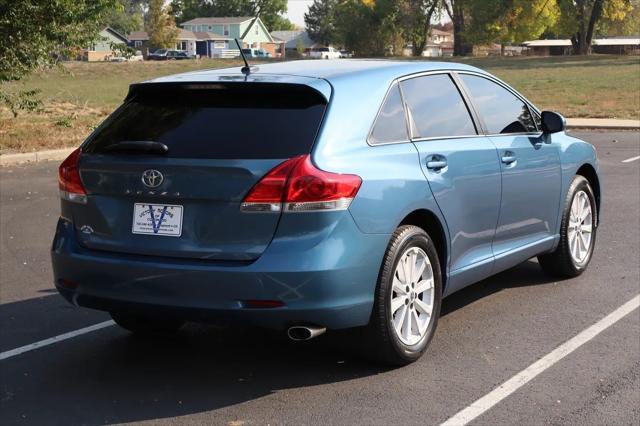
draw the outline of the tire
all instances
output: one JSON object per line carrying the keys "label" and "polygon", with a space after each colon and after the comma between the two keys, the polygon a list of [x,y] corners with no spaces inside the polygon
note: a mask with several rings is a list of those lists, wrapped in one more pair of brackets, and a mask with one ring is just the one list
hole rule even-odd
{"label": "tire", "polygon": [[123,312],[109,312],[114,321],[121,327],[135,334],[139,334],[144,335],[153,334],[170,333],[178,331],[184,324],[184,322],[176,319],[157,318],[150,316],[137,315]]}
{"label": "tire", "polygon": [[[560,240],[556,249],[552,252],[538,256],[538,261],[544,272],[554,277],[567,278],[576,277],[585,271],[592,257],[595,245],[598,222],[598,212],[594,193],[587,179],[576,174],[569,188],[563,207],[563,213],[560,231]],[[583,238],[587,233],[589,219],[586,215],[578,221],[579,225],[572,218],[572,206],[580,200],[588,202],[590,212],[591,234],[583,257],[577,256],[574,242],[580,244],[581,250],[585,246]],[[587,195],[585,199],[582,194]]]}
{"label": "tire", "polygon": [[[419,227],[407,225],[399,227],[393,234],[386,251],[378,278],[372,315],[365,334],[365,356],[387,364],[398,366],[408,364],[417,360],[426,350],[435,332],[441,305],[442,283],[441,271],[436,249],[428,234]],[[432,271],[431,280],[428,280],[428,264],[420,277],[407,280],[400,275],[399,264],[409,254],[414,253],[417,257],[428,258]],[[420,293],[416,296],[414,290],[419,290],[418,286],[411,285],[411,290],[395,312],[392,312],[392,298],[405,297],[395,291],[394,280],[407,288],[408,281],[422,282],[431,281],[431,292]],[[399,336],[396,323],[402,316],[402,309],[405,309],[405,316],[409,313],[411,321],[415,320],[409,329],[405,328],[406,323],[402,322],[400,334],[410,329],[409,334],[414,333],[413,324],[418,324],[418,318],[426,318],[426,329],[410,337],[417,341],[410,341],[405,337]],[[430,316],[422,317],[422,305],[415,299],[422,301],[427,297],[432,299]]]}

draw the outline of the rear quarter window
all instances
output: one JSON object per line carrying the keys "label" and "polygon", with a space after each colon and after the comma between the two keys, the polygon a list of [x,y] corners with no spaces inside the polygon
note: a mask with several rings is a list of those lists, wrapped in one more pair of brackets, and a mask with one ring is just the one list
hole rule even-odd
{"label": "rear quarter window", "polygon": [[309,153],[315,140],[326,106],[326,101],[322,95],[307,86],[299,85],[248,83],[201,85],[174,85],[158,83],[140,85],[122,106],[112,114],[87,142],[82,151],[88,153],[109,153],[109,146],[125,141],[154,141],[166,144],[169,149],[166,157],[179,158],[231,159],[286,158]]}
{"label": "rear quarter window", "polygon": [[389,91],[379,112],[368,140],[371,145],[379,144],[408,141],[409,137],[404,109],[400,92],[398,85],[394,84]]}

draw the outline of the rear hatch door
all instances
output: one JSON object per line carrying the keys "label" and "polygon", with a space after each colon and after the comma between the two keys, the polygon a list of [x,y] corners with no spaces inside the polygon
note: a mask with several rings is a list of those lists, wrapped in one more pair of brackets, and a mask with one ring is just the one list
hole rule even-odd
{"label": "rear hatch door", "polygon": [[[199,259],[247,261],[259,257],[273,238],[281,213],[248,213],[240,211],[240,203],[253,186],[271,169],[289,158],[310,153],[328,101],[315,89],[302,84],[244,83],[189,84],[149,83],[133,87],[125,103],[85,142],[79,164],[80,175],[88,195],[88,204],[74,206],[73,217],[80,243],[88,248],[138,254]],[[166,151],[144,148],[164,146]]]}

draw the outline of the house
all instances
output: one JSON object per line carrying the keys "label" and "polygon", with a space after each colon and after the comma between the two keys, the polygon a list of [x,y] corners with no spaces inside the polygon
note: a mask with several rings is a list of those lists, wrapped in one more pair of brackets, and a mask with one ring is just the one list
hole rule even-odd
{"label": "house", "polygon": [[98,39],[90,46],[82,52],[82,60],[89,61],[105,61],[111,58],[120,55],[114,49],[114,45],[126,45],[128,42],[127,38],[110,27],[106,27],[101,31],[100,31]]}
{"label": "house", "polygon": [[522,44],[527,48],[526,54],[531,55],[540,56],[559,55],[565,55],[570,53],[572,48],[571,40],[567,39],[549,40],[540,40],[526,41]]}
{"label": "house", "polygon": [[[196,47],[197,37],[193,32],[180,29],[178,34],[177,41],[175,48],[179,50],[183,50],[192,55],[196,55]],[[143,31],[134,31],[129,34],[128,40],[129,39],[128,45],[133,48],[142,52],[144,59],[149,55],[149,37],[147,32]]]}
{"label": "house", "polygon": [[309,36],[307,31],[301,30],[291,30],[287,31],[276,31],[270,32],[275,41],[280,41],[284,50],[286,56],[291,57],[295,57],[301,55],[298,51],[299,44],[304,48],[304,52],[308,52],[312,48],[320,46],[320,44],[314,42]]}
{"label": "house", "polygon": [[[612,38],[601,38],[593,39],[591,48],[594,53],[623,54],[640,54],[640,37],[614,37]],[[572,50],[572,44],[570,39],[558,39],[556,40],[537,40],[527,41],[522,44],[526,47],[529,55],[549,56],[550,55],[563,55],[570,54]]]}
{"label": "house", "polygon": [[633,54],[637,55],[640,54],[640,37],[623,37],[601,38],[595,39],[593,42],[592,49],[594,53],[613,54]]}
{"label": "house", "polygon": [[449,43],[453,43],[453,33],[451,32],[443,31],[436,28],[433,28],[430,33],[430,37],[429,38],[432,43],[436,44]]}
{"label": "house", "polygon": [[[430,32],[425,46],[422,53],[422,57],[432,57],[453,56],[453,33],[451,32],[443,31],[433,27]],[[408,56],[412,56],[412,45],[408,44],[403,50],[403,55]]]}
{"label": "house", "polygon": [[190,20],[180,24],[183,29],[197,34],[196,51],[200,56],[218,57],[225,56],[227,50],[237,50],[234,39],[238,39],[244,48],[261,48],[271,53],[274,57],[278,56],[278,52],[282,43],[274,40],[260,18],[248,17],[203,17]]}

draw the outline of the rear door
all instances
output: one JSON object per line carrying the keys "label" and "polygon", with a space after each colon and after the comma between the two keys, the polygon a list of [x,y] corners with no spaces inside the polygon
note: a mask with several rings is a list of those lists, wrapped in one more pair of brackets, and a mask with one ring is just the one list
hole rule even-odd
{"label": "rear door", "polygon": [[[205,84],[186,84],[153,83],[140,85],[126,101],[89,139],[83,147],[79,167],[81,178],[88,194],[88,204],[74,206],[73,217],[80,243],[88,248],[136,254],[215,260],[251,260],[257,258],[272,240],[279,218],[279,213],[248,213],[240,211],[240,203],[256,182],[271,169],[289,158],[309,153],[314,142],[326,105],[326,100],[320,93],[305,85],[253,83]],[[144,149],[146,141],[167,145],[167,153]]]}
{"label": "rear door", "polygon": [[491,246],[498,217],[500,198],[500,167],[495,146],[487,137],[478,135],[471,113],[449,73],[439,73],[410,78],[401,82],[402,93],[409,112],[413,144],[418,148],[422,168],[437,202],[446,220],[451,239],[450,260],[451,281],[449,289],[453,291],[462,286],[487,276],[492,268],[493,256]]}
{"label": "rear door", "polygon": [[545,138],[537,126],[535,117],[526,103],[505,87],[490,79],[478,75],[459,73],[460,78],[469,94],[489,137],[497,147],[499,153],[502,172],[502,190],[500,215],[493,245],[494,253],[497,257],[497,269],[503,269],[528,258],[530,254],[524,250],[521,258],[502,259],[501,254],[520,249],[546,240],[551,244],[551,239],[555,233],[560,201],[561,177],[559,150],[558,146]]}

